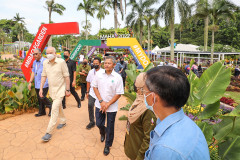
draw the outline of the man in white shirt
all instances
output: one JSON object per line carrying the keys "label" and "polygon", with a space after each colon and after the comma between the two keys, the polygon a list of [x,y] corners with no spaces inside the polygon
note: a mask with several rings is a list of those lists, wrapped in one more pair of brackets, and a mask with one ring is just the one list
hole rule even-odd
{"label": "man in white shirt", "polygon": [[[116,63],[116,61],[114,57],[110,56],[105,58],[104,65],[105,70],[102,71],[97,73],[92,83],[93,88],[97,99],[95,103],[96,108],[95,112],[96,120],[96,124],[98,127],[100,131],[101,137],[101,141],[102,143],[105,139],[105,132],[106,134],[106,138],[104,152],[103,150],[104,155],[108,155],[110,152],[109,147],[111,147],[113,142],[114,136],[114,127],[116,114],[118,110],[118,100],[124,92],[124,90],[122,78],[119,74],[114,71],[114,67]],[[107,127],[105,127],[105,122],[106,116],[107,114]]]}
{"label": "man in white shirt", "polygon": [[86,94],[88,101],[88,110],[90,123],[85,127],[88,129],[90,129],[94,127],[95,126],[94,113],[94,104],[97,97],[96,96],[94,92],[93,88],[91,84],[97,72],[103,71],[103,69],[101,67],[101,59],[99,57],[95,57],[97,58],[94,58],[93,63],[93,69],[89,71],[88,75],[86,79],[87,83],[87,90]]}

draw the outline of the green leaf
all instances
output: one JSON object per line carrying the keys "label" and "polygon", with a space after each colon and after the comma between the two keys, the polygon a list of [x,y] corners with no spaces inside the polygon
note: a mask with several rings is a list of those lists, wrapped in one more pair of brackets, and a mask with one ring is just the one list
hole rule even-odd
{"label": "green leaf", "polygon": [[225,134],[229,134],[224,138],[231,137],[240,136],[240,131],[239,133],[240,127],[240,118],[236,118],[235,125],[234,129],[232,130],[233,125],[233,121],[234,117],[223,117],[223,119],[220,123],[213,125],[214,135],[215,133],[214,137],[216,140],[220,140],[225,136],[227,135]]}
{"label": "green leaf", "polygon": [[188,78],[190,85],[190,94],[188,100],[187,105],[192,106],[198,106],[200,103],[199,99],[194,95],[194,92],[196,92],[196,87],[199,81],[199,78],[195,75],[197,74],[194,74],[190,69],[190,76],[189,74]]}
{"label": "green leaf", "polygon": [[8,91],[8,95],[12,98],[16,97],[15,96],[15,93],[12,91]]}
{"label": "green leaf", "polygon": [[128,74],[127,75],[132,82],[136,82],[135,81],[138,75],[136,72],[137,71],[130,70],[126,70],[124,71]]}
{"label": "green leaf", "polygon": [[206,140],[208,144],[208,145],[212,143],[213,131],[212,125],[210,125],[206,122],[201,122],[200,121],[196,122],[196,123],[202,131],[204,134]]}
{"label": "green leaf", "polygon": [[6,106],[5,108],[5,112],[9,112],[14,110],[14,107],[10,106]]}
{"label": "green leaf", "polygon": [[203,111],[200,115],[199,118],[200,120],[207,119],[215,115],[218,111],[220,107],[220,101],[218,101],[215,103],[207,105]]}
{"label": "green leaf", "polygon": [[142,71],[145,72],[146,72],[154,67],[153,63],[151,63]]}
{"label": "green leaf", "polygon": [[124,115],[120,117],[119,120],[128,120],[128,118]]}
{"label": "green leaf", "polygon": [[197,87],[197,91],[198,91],[195,95],[196,97],[202,101],[202,103],[208,105],[208,104],[212,104],[219,100],[223,95],[226,89],[230,82],[231,73],[230,68],[226,69],[226,67],[223,62],[216,62],[209,68],[205,71],[204,72],[200,78]]}
{"label": "green leaf", "polygon": [[224,159],[235,160],[239,160],[240,154],[240,136],[236,136],[236,137],[228,139],[228,140],[220,144],[219,145],[219,155]]}
{"label": "green leaf", "polygon": [[240,117],[240,105],[238,105],[234,110],[227,114],[223,115],[224,116],[236,117]]}
{"label": "green leaf", "polygon": [[128,103],[129,101],[130,105],[135,101],[136,97],[136,93],[134,93],[124,92],[124,95],[122,95],[128,98]]}
{"label": "green leaf", "polygon": [[122,110],[129,111],[129,109],[131,106],[131,104],[128,104],[124,107],[120,108],[120,110]]}
{"label": "green leaf", "polygon": [[23,94],[21,92],[17,92],[16,94],[15,92],[15,96],[20,102],[23,98]]}

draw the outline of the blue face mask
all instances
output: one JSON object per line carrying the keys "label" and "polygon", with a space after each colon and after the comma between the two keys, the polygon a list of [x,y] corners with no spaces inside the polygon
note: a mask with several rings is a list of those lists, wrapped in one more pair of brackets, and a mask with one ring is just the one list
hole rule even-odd
{"label": "blue face mask", "polygon": [[144,93],[144,101],[147,109],[148,109],[154,112],[153,107],[155,103],[155,95],[154,98],[154,104],[153,102],[152,106],[148,105],[148,104],[146,100],[147,97],[151,94],[153,93],[148,94],[146,97]]}

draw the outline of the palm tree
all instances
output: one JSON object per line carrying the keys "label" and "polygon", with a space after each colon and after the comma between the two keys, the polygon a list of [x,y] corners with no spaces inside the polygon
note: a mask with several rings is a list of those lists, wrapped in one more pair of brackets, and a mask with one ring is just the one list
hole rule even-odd
{"label": "palm tree", "polygon": [[232,18],[230,19],[235,19],[234,12],[234,11],[238,9],[239,8],[228,0],[214,0],[209,3],[209,10],[212,22],[212,24],[209,28],[212,32],[211,52],[211,64],[213,64],[214,45],[214,36],[215,32],[219,29],[218,22],[218,20],[222,18],[227,19]]}
{"label": "palm tree", "polygon": [[[89,26],[88,25],[88,21],[87,16],[90,15],[91,17],[95,17],[94,16],[95,9],[93,5],[94,1],[95,0],[83,0],[83,3],[80,3],[78,6],[77,11],[84,10],[85,14],[85,19],[86,25],[84,26]],[[88,38],[88,30],[87,30],[88,28],[87,27],[85,28],[86,36],[86,41]],[[88,46],[87,48],[87,53],[88,51]]]}
{"label": "palm tree", "polygon": [[207,51],[208,41],[208,32],[209,20],[210,10],[208,0],[197,0],[196,5],[195,3],[196,9],[196,15],[194,15],[200,18],[203,18],[204,20],[204,51]]}
{"label": "palm tree", "polygon": [[[49,14],[49,23],[53,23],[52,22],[51,18],[52,12],[55,12],[59,14],[59,15],[63,15],[63,10],[64,12],[66,8],[62,5],[54,2],[54,0],[48,0],[44,3],[46,3],[46,6],[43,7],[48,10]],[[52,46],[52,37],[50,37],[48,44],[48,46]]]}
{"label": "palm tree", "polygon": [[[110,14],[108,10],[107,9],[107,8],[111,8],[112,7],[111,4],[112,4],[111,0],[96,0],[98,1],[94,4],[95,8],[96,9],[98,10],[97,17],[100,21],[100,31],[101,29],[101,23],[102,19],[104,19],[106,15],[109,15]],[[99,2],[99,4],[96,3]]]}
{"label": "palm tree", "polygon": [[187,2],[186,0],[165,0],[161,6],[157,9],[156,13],[159,17],[164,18],[165,22],[166,25],[170,27],[170,31],[171,35],[170,40],[171,38],[171,60],[174,60],[174,44],[175,30],[174,26],[175,20],[175,5],[177,5],[178,11],[180,14],[180,16],[181,20],[182,20],[189,17],[191,13],[191,7]]}
{"label": "palm tree", "polygon": [[146,12],[146,16],[145,14],[144,19],[147,25],[148,31],[148,56],[150,52],[151,37],[151,31],[152,21],[155,20],[156,20],[156,15],[155,13],[154,15],[155,11],[154,9],[148,9]]}
{"label": "palm tree", "polygon": [[[120,24],[118,21],[118,15],[117,17],[118,13],[118,9],[119,9],[121,13],[122,19],[123,21],[124,14],[122,2],[122,0],[112,0],[114,12],[114,29],[117,30],[117,29]],[[124,0],[125,4],[125,14],[126,12],[126,0]]]}
{"label": "palm tree", "polygon": [[[153,9],[149,8],[159,0],[141,0],[138,2],[135,1],[137,0],[132,0],[126,5],[131,6],[132,6],[132,12],[126,17],[126,21],[127,25],[134,29],[135,32],[139,32],[139,41],[142,46],[143,30],[144,22],[144,18],[148,17],[150,12],[154,10]],[[150,19],[149,23],[151,21]]]}
{"label": "palm tree", "polygon": [[[22,46],[21,45],[21,41],[24,41],[23,37],[24,27],[25,22],[24,21],[25,18],[24,17],[20,17],[20,14],[18,13],[15,14],[17,15],[13,17],[13,21],[17,22],[16,23],[15,26],[18,33],[17,32],[17,36],[19,41],[19,50],[20,50]],[[23,47],[24,49],[24,46]]]}

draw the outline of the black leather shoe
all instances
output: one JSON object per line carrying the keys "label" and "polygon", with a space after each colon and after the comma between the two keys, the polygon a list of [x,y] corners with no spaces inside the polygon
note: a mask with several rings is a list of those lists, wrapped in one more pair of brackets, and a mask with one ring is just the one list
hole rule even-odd
{"label": "black leather shoe", "polygon": [[63,106],[63,109],[66,109],[66,106]]}
{"label": "black leather shoe", "polygon": [[51,108],[50,108],[48,116],[50,117],[51,115]]}
{"label": "black leather shoe", "polygon": [[103,152],[106,157],[110,152],[110,148],[109,147],[105,147]]}
{"label": "black leather shoe", "polygon": [[101,142],[104,142],[105,138],[105,135],[101,135]]}
{"label": "black leather shoe", "polygon": [[47,114],[41,114],[37,113],[39,114],[35,114],[35,117],[38,117],[46,115]]}
{"label": "black leather shoe", "polygon": [[81,101],[84,101],[84,98],[81,98]]}
{"label": "black leather shoe", "polygon": [[78,108],[81,108],[81,103],[78,103]]}
{"label": "black leather shoe", "polygon": [[95,125],[95,123],[89,123],[86,127],[86,129],[90,129],[94,127]]}

